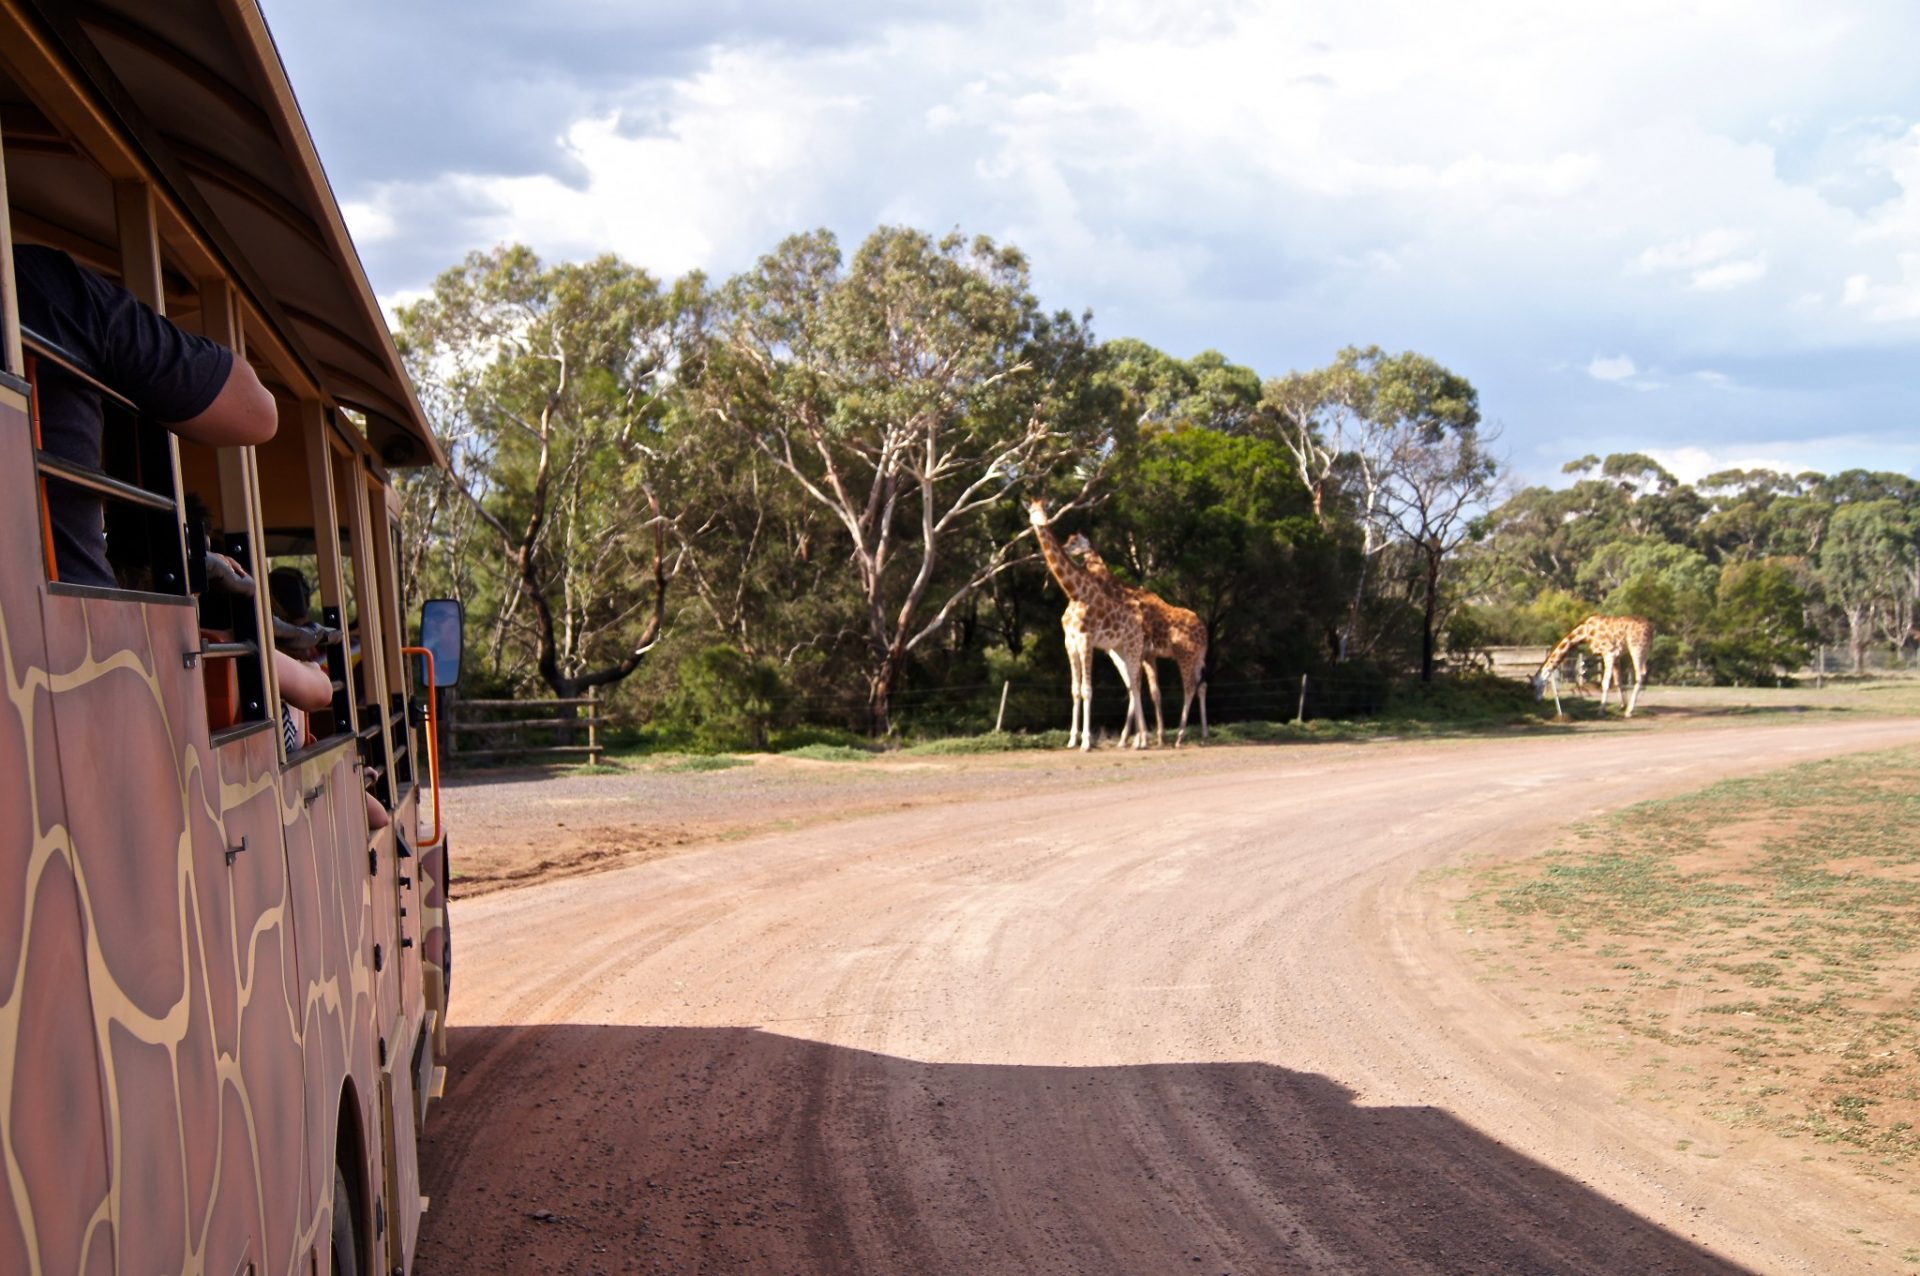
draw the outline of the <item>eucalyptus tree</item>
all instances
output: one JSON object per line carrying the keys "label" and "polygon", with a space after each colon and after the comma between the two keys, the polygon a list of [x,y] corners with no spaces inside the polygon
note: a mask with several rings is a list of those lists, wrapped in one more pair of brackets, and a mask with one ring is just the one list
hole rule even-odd
{"label": "eucalyptus tree", "polygon": [[1100,357],[1085,318],[1043,312],[1030,289],[1027,261],[1016,249],[954,233],[937,240],[910,228],[879,228],[847,262],[826,230],[793,236],[721,292],[706,366],[689,388],[703,412],[735,429],[782,476],[837,523],[837,547],[855,575],[865,634],[867,695],[875,731],[891,727],[891,701],[911,654],[941,631],[964,601],[1016,561],[1020,533],[995,534],[987,516],[1018,484],[1039,485],[1057,473],[1073,473],[1076,486],[1097,466],[1113,423],[1094,384]]}
{"label": "eucalyptus tree", "polygon": [[[1334,524],[1333,498],[1344,497],[1361,537],[1359,565],[1339,643],[1342,660],[1354,650],[1369,585],[1369,564],[1404,527],[1410,510],[1425,505],[1445,487],[1479,471],[1487,455],[1474,439],[1480,418],[1477,393],[1470,382],[1427,356],[1410,351],[1392,354],[1374,346],[1344,348],[1326,368],[1276,379],[1265,386],[1262,403],[1270,429],[1291,454],[1323,528]],[[1437,597],[1425,590],[1428,625],[1425,647],[1432,646],[1431,628]],[[1451,530],[1466,524],[1449,515],[1446,554],[1458,546]],[[1430,526],[1419,552],[1425,562],[1434,543]],[[1488,493],[1476,478],[1472,500],[1483,500]],[[1428,519],[1412,514],[1413,522],[1425,526]]]}
{"label": "eucalyptus tree", "polygon": [[1221,352],[1209,350],[1183,361],[1137,339],[1121,338],[1105,343],[1106,369],[1102,379],[1121,394],[1121,406],[1134,430],[1143,434],[1195,426],[1230,434],[1248,433],[1261,417],[1262,382],[1256,370],[1232,363]]}
{"label": "eucalyptus tree", "polygon": [[1390,474],[1379,509],[1382,523],[1410,547],[1419,566],[1422,626],[1421,679],[1430,683],[1435,676],[1443,575],[1449,558],[1468,539],[1495,492],[1500,466],[1490,447],[1494,439],[1483,435],[1471,424],[1452,428],[1404,428],[1397,431]]}
{"label": "eucalyptus tree", "polygon": [[[1834,509],[1819,556],[1817,574],[1828,601],[1845,619],[1854,672],[1861,672],[1876,617],[1888,613],[1912,614],[1910,605],[1902,612],[1901,599],[1911,595],[1914,531],[1898,499],[1852,500]],[[1904,630],[1896,636],[1904,641]]]}
{"label": "eucalyptus tree", "polygon": [[489,545],[493,554],[475,557],[468,584],[484,591],[497,663],[506,649],[524,650],[541,680],[559,697],[572,697],[631,675],[659,637],[679,559],[667,527],[677,515],[675,478],[691,442],[672,412],[667,393],[699,320],[701,284],[697,277],[671,289],[614,256],[548,266],[524,245],[473,254],[437,279],[429,295],[399,311],[398,342],[451,461],[451,489],[467,516],[449,520],[451,534]]}
{"label": "eucalyptus tree", "polygon": [[1723,569],[1717,588],[1717,600],[1709,621],[1709,635],[1701,653],[1718,681],[1760,685],[1806,666],[1819,635],[1806,618],[1810,600],[1800,581],[1805,569],[1798,563],[1776,558],[1732,562]]}
{"label": "eucalyptus tree", "polygon": [[1308,499],[1294,479],[1292,459],[1273,441],[1197,426],[1145,432],[1117,463],[1111,476],[1111,495],[1089,535],[1119,574],[1202,616],[1209,633],[1209,670],[1226,668],[1228,681],[1244,683],[1298,672],[1323,660],[1346,609],[1340,548],[1313,518]]}

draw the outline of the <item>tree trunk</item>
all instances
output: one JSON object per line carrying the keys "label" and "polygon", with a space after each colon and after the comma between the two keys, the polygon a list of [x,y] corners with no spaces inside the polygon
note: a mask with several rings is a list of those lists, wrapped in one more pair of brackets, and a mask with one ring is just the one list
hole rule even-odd
{"label": "tree trunk", "polygon": [[890,649],[869,679],[869,699],[872,735],[877,739],[884,738],[892,733],[893,727],[890,714],[890,704],[904,660],[904,651]]}
{"label": "tree trunk", "polygon": [[1436,645],[1435,622],[1437,611],[1437,587],[1441,557],[1440,547],[1436,545],[1423,546],[1426,559],[1426,581],[1423,622],[1422,663],[1422,682],[1428,684],[1433,682],[1436,670]]}

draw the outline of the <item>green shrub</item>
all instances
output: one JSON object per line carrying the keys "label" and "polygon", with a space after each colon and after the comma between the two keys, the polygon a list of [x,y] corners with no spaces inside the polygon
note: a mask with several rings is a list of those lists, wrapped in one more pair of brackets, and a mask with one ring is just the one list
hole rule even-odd
{"label": "green shrub", "polygon": [[775,729],[771,734],[769,749],[777,753],[789,753],[813,745],[850,748],[872,751],[874,747],[870,738],[863,733],[842,727],[805,723],[799,723]]}
{"label": "green shrub", "polygon": [[672,716],[686,725],[695,746],[712,750],[766,750],[773,727],[783,714],[790,696],[778,669],[767,661],[752,661],[730,646],[711,646],[680,663],[680,686],[672,705]]}
{"label": "green shrub", "polygon": [[1533,715],[1536,703],[1533,691],[1526,682],[1481,671],[1437,678],[1431,684],[1410,681],[1393,688],[1383,717],[1431,722],[1479,722],[1517,719]]}

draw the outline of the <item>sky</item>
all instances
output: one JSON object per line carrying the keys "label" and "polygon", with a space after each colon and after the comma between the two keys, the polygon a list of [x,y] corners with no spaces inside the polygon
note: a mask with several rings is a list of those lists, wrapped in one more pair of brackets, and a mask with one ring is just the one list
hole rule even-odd
{"label": "sky", "polygon": [[1325,365],[1347,344],[1419,350],[1472,380],[1519,481],[1560,483],[1563,463],[1591,452],[1646,451],[1688,480],[1725,467],[1920,472],[1920,81],[1920,7],[1905,0],[1616,0],[1603,4],[1342,0],[1278,3],[1025,0],[971,4],[862,0],[815,6],[752,0],[400,0],[264,0],[271,29],[377,294],[390,306],[420,293],[469,251],[518,240],[554,261],[613,251],[666,279],[696,268],[720,279],[747,268],[789,234],[826,226],[848,251],[883,223],[988,235],[1025,251],[1044,306],[1091,313],[1099,337],[1137,337],[1183,359],[1212,348],[1268,377]]}

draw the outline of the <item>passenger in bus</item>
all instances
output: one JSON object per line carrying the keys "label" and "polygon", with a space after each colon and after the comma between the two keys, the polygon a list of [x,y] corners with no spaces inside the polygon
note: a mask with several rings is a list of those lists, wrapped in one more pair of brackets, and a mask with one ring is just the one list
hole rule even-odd
{"label": "passenger in bus", "polygon": [[[274,400],[248,364],[216,341],[183,330],[121,288],[78,264],[64,252],[36,245],[16,245],[13,255],[20,322],[25,329],[63,352],[98,381],[132,401],[140,411],[182,438],[213,446],[255,445],[272,437],[278,424]],[[101,467],[104,411],[99,390],[43,360],[36,383],[40,446],[56,457],[97,470]],[[52,478],[47,485],[48,516],[59,580],[76,584],[114,588],[118,583],[107,558],[102,497]]]}
{"label": "passenger in bus", "polygon": [[[286,733],[289,755],[308,741],[307,718],[308,713],[327,710],[332,705],[333,689],[331,680],[322,667],[277,650],[274,654],[274,669],[280,688],[282,703],[282,730]],[[385,806],[371,793],[363,793],[369,832],[386,828],[392,820]],[[367,773],[370,778],[378,776],[370,768]]]}
{"label": "passenger in bus", "polygon": [[[303,573],[292,567],[280,567],[268,572],[268,596],[275,623],[276,643],[274,666],[282,701],[282,727],[288,756],[310,743],[307,714],[332,708],[334,690],[330,676],[318,662],[327,646],[340,640],[340,632],[311,624],[309,606],[311,590]],[[390,814],[372,793],[363,793],[370,832],[385,828],[391,823]],[[293,636],[293,643],[304,642],[299,655],[282,644],[282,633]],[[378,775],[369,771],[370,780]]]}
{"label": "passenger in bus", "polygon": [[298,567],[282,566],[268,572],[269,599],[273,616],[276,647],[302,659],[320,659],[320,650],[338,643],[342,636],[340,630],[319,624],[312,620],[310,605],[312,588]]}

